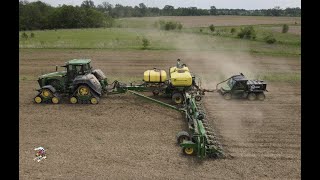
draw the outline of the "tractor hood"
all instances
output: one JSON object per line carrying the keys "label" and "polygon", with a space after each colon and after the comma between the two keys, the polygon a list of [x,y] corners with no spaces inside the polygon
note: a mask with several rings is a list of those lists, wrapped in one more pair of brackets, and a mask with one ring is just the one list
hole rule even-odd
{"label": "tractor hood", "polygon": [[61,77],[66,75],[66,71],[63,71],[59,72],[54,72],[46,74],[39,76],[39,79],[48,78],[57,77]]}

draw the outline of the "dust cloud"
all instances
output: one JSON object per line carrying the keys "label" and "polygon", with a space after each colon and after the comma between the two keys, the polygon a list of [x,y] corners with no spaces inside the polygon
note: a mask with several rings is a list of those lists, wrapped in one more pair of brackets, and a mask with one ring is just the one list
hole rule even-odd
{"label": "dust cloud", "polygon": [[[222,39],[217,38],[213,36],[209,36],[189,34],[183,33],[185,34],[179,34],[170,40],[172,44],[178,51],[177,53],[183,62],[189,66],[190,70],[194,72],[197,76],[201,77],[201,82],[202,88],[209,89],[216,89],[216,84],[234,75],[242,73],[247,77],[256,77],[260,72],[255,70],[261,69],[259,60],[249,54],[249,48],[247,44],[243,43],[239,44],[239,48],[235,45],[232,50],[228,50],[228,44],[224,44]],[[246,144],[249,136],[244,129],[248,128],[253,129],[260,129],[263,123],[264,112],[258,108],[248,108],[249,104],[243,106],[242,103],[252,103],[245,101],[226,101],[216,93],[213,95],[209,93],[205,101],[205,109],[210,115],[208,116],[209,120],[213,126],[218,123],[221,126],[215,127],[225,140],[232,141],[236,144]],[[218,100],[214,98],[220,98]]]}

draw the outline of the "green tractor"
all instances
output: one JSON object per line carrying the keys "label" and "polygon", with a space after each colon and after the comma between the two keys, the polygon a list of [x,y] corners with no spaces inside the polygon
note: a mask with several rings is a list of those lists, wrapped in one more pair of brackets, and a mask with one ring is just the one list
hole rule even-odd
{"label": "green tractor", "polygon": [[45,74],[40,76],[38,80],[39,85],[41,89],[37,89],[38,93],[34,99],[35,103],[51,103],[56,104],[60,102],[61,98],[65,96],[69,98],[70,103],[74,104],[78,103],[83,104],[91,103],[92,104],[96,104],[99,102],[99,98],[106,92],[107,83],[107,79],[103,72],[99,69],[93,70],[90,64],[91,60],[89,59],[76,59],[68,61],[64,66],[65,71],[58,72],[58,66],[56,66],[56,72]]}

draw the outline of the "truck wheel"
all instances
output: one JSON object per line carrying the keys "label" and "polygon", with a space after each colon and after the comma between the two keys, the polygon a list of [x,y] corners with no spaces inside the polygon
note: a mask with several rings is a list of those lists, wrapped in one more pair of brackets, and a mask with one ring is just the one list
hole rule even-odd
{"label": "truck wheel", "polygon": [[196,101],[201,101],[202,97],[200,95],[196,95],[195,98]]}
{"label": "truck wheel", "polygon": [[173,94],[172,97],[172,101],[176,103],[177,104],[181,104],[183,101],[183,97],[181,93],[179,92],[177,92]]}
{"label": "truck wheel", "polygon": [[252,101],[256,99],[256,94],[254,93],[249,93],[247,98],[251,101]]}
{"label": "truck wheel", "polygon": [[153,89],[153,95],[155,96],[159,95],[159,90],[155,89],[154,91]]}
{"label": "truck wheel", "polygon": [[229,100],[233,97],[232,96],[231,93],[226,93],[223,95],[224,99]]}
{"label": "truck wheel", "polygon": [[186,155],[190,155],[188,156],[193,155],[195,154],[195,152],[194,148],[191,148],[193,147],[188,148],[185,147],[182,149],[184,154]]}
{"label": "truck wheel", "polygon": [[191,139],[189,133],[185,131],[182,131],[178,133],[177,136],[177,143],[180,144],[185,140],[189,140],[188,141]]}
{"label": "truck wheel", "polygon": [[260,93],[257,95],[257,99],[261,101],[263,101],[265,98],[265,94],[264,93]]}

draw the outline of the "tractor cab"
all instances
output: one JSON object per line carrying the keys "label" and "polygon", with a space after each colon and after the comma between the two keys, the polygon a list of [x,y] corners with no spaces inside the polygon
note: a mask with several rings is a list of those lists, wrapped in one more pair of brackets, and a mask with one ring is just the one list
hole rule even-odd
{"label": "tractor cab", "polygon": [[67,62],[66,61],[66,65],[62,66],[65,67],[67,72],[67,79],[69,80],[73,80],[76,76],[83,75],[87,74],[92,72],[92,68],[90,64],[91,60],[89,59],[75,59]]}

